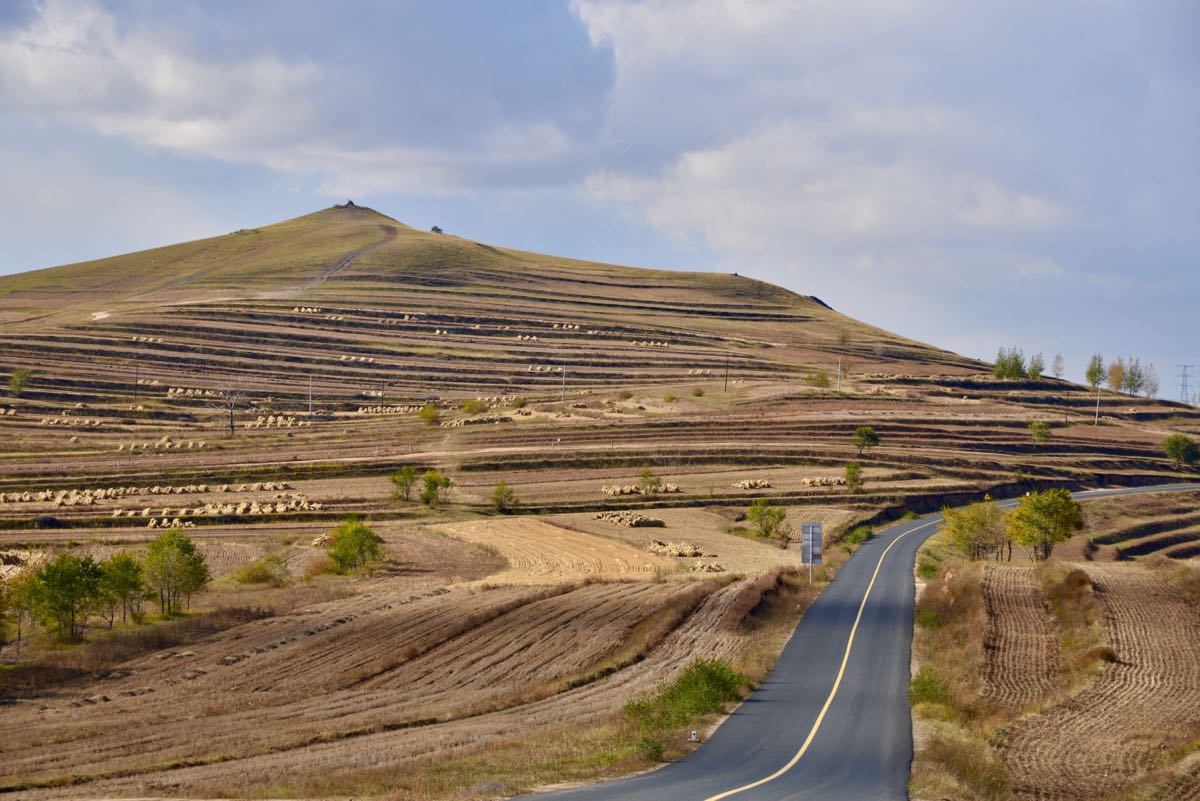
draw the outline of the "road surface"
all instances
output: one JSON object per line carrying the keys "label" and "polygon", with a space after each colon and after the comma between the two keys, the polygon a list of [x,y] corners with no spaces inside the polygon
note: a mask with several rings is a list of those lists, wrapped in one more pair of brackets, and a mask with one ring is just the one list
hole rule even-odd
{"label": "road surface", "polygon": [[[708,742],[683,759],[640,776],[536,795],[536,799],[694,801],[905,801],[912,753],[911,724],[908,696],[914,593],[913,566],[918,546],[939,527],[940,515],[930,515],[889,528],[862,545],[806,612],[767,679],[718,729]],[[1153,491],[1198,491],[1198,484],[1080,492],[1079,500]]]}

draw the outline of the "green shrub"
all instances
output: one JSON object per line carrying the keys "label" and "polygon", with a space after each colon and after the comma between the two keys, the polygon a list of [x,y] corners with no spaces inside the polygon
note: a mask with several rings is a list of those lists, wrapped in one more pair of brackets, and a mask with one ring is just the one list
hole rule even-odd
{"label": "green shrub", "polygon": [[924,703],[941,704],[950,704],[949,690],[928,665],[921,667],[912,679],[910,684],[909,695],[910,704],[914,706]]}
{"label": "green shrub", "polygon": [[626,704],[624,714],[634,723],[640,735],[638,742],[639,747],[646,759],[661,760],[665,750],[665,738],[671,732],[685,727],[704,715],[722,711],[726,704],[739,698],[747,679],[723,661],[712,659],[701,659],[695,661],[672,683],[660,689],[648,698]]}
{"label": "green shrub", "polygon": [[692,396],[697,397],[703,397],[706,391],[701,387],[694,387],[691,392]]}
{"label": "green shrub", "polygon": [[379,558],[382,553],[382,539],[367,525],[354,518],[348,518],[330,534],[327,554],[336,566],[336,572],[343,574],[355,569],[364,567],[370,562]]}
{"label": "green shrub", "polygon": [[928,580],[935,578],[938,574],[938,568],[936,564],[927,560],[921,560],[917,567],[917,574],[921,579]]}
{"label": "green shrub", "polygon": [[941,623],[940,617],[936,611],[931,609],[917,609],[915,619],[918,626],[927,629],[935,629],[940,627]]}
{"label": "green shrub", "polygon": [[418,418],[426,423],[433,424],[438,422],[441,415],[436,405],[431,402],[425,404],[417,413]]}
{"label": "green shrub", "polygon": [[663,401],[669,403],[675,402],[677,400],[677,396],[672,393],[668,393],[663,396]]}
{"label": "green shrub", "polygon": [[873,532],[869,525],[860,525],[849,531],[842,536],[840,540],[841,547],[848,552],[865,542],[873,536]]}
{"label": "green shrub", "polygon": [[480,414],[487,411],[490,408],[487,402],[480,400],[466,400],[461,403],[459,407],[461,411],[467,414]]}
{"label": "green shrub", "polygon": [[808,386],[816,388],[828,388],[830,385],[829,375],[827,371],[822,368],[806,377],[805,382]]}
{"label": "green shrub", "polygon": [[501,479],[497,484],[494,489],[491,497],[493,506],[497,512],[508,514],[515,510],[519,505],[519,501],[515,493],[505,480]]}
{"label": "green shrub", "polygon": [[10,391],[13,396],[19,396],[22,391],[29,386],[32,381],[34,373],[30,368],[14,368],[10,375],[9,385]]}
{"label": "green shrub", "polygon": [[513,408],[518,409],[524,408],[528,402],[527,398],[524,396],[517,396],[512,400],[511,405]]}
{"label": "green shrub", "polygon": [[288,583],[290,576],[284,557],[279,554],[266,556],[242,566],[232,575],[235,581],[245,584],[266,584],[276,587],[282,587]]}

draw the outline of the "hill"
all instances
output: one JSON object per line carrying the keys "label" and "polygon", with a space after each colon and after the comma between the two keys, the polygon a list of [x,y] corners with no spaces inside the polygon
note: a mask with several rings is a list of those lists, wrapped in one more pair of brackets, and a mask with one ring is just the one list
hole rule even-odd
{"label": "hill", "polygon": [[[540,255],[413,229],[365,207],[336,207],[278,224],[154,250],[0,278],[0,376],[30,369],[30,379],[0,402],[0,575],[21,572],[62,548],[101,556],[142,547],[164,528],[182,527],[195,539],[217,579],[195,602],[192,619],[100,632],[75,649],[0,647],[0,697],[8,724],[0,737],[0,788],[22,796],[338,796],[397,792],[408,798],[491,798],[554,780],[592,778],[650,766],[622,717],[623,704],[678,676],[698,654],[727,660],[756,681],[766,673],[802,608],[852,550],[850,528],[982,494],[1015,495],[1033,487],[1162,483],[1180,478],[1160,447],[1170,431],[1200,432],[1200,412],[1180,404],[1102,394],[1100,425],[1093,425],[1096,394],[1058,379],[996,381],[985,364],[857,322],[815,299],[741,276],[638,269]],[[829,560],[812,589],[793,578],[798,543],[761,541],[744,518],[748,504],[761,497],[785,507],[793,531],[809,519],[825,524]],[[326,576],[325,534],[348,515],[359,515],[382,536],[386,557],[359,578]],[[1155,512],[1160,537],[1138,540],[1139,552],[1188,557],[1200,539],[1193,517],[1165,507]],[[440,470],[453,481],[438,509],[396,495],[387,475],[401,466]],[[517,494],[519,515],[498,515],[491,497],[501,479]],[[862,425],[875,428],[881,442],[860,452],[852,438]],[[861,461],[864,487],[845,487],[844,469]],[[1050,439],[1035,443],[1027,424],[1049,422]],[[664,743],[668,755],[691,748],[682,737]]]}

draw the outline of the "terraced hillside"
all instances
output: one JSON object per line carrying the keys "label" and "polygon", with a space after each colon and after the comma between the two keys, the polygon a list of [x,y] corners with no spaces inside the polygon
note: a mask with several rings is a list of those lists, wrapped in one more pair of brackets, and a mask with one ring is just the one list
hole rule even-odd
{"label": "terraced hillside", "polygon": [[[0,401],[0,576],[12,576],[66,547],[99,556],[142,546],[165,528],[182,527],[196,540],[217,581],[195,603],[221,624],[103,661],[105,636],[74,651],[43,653],[54,674],[20,686],[15,671],[1,676],[0,789],[19,797],[171,795],[321,797],[399,792],[402,798],[493,798],[557,779],[587,779],[648,766],[626,739],[621,706],[682,672],[697,654],[722,658],[759,677],[774,658],[809,592],[777,576],[797,562],[796,548],[756,539],[743,520],[747,504],[765,496],[787,506],[790,524],[820,519],[834,538],[852,524],[981,494],[1011,495],[1035,485],[1147,484],[1180,479],[1160,445],[1170,431],[1200,432],[1200,413],[1178,404],[1104,395],[1100,425],[1093,425],[1094,394],[1063,381],[994,381],[984,365],[852,320],[814,299],[736,275],[643,270],[542,256],[419,231],[362,207],[337,207],[294,220],[206,240],[0,279],[0,377],[31,369],[31,381]],[[387,558],[369,576],[303,582],[330,528],[349,514],[361,514],[383,538]],[[396,498],[386,475],[404,465],[443,470],[454,482],[440,510]],[[240,569],[267,555],[279,558],[291,587],[247,588],[234,579]],[[516,492],[520,515],[498,517],[490,499],[502,479]],[[860,454],[853,431],[869,424],[882,440]],[[863,463],[862,490],[846,487],[844,468],[851,459]],[[1035,419],[1051,423],[1050,441],[1035,444],[1027,427]],[[832,547],[817,586],[830,579],[845,553]],[[661,478],[661,492],[636,489],[645,467]],[[0,660],[20,665],[34,657],[7,645]]]}
{"label": "terraced hillside", "polygon": [[[1,528],[20,531],[48,514],[65,527],[141,528],[162,517],[201,524],[333,519],[351,511],[392,514],[380,476],[403,461],[449,468],[458,484],[451,503],[479,509],[497,478],[505,477],[532,510],[565,512],[648,502],[601,495],[604,484],[627,483],[640,467],[651,464],[682,489],[654,505],[737,504],[766,493],[796,503],[844,504],[870,511],[906,498],[1046,483],[1148,482],[1172,471],[1158,447],[1166,431],[1200,429],[1200,414],[1176,404],[1105,396],[1101,427],[1090,426],[1095,397],[1063,381],[996,382],[979,363],[853,321],[813,299],[737,275],[651,271],[557,259],[414,230],[366,208],[350,206],[208,240],[0,279],[0,369],[32,368],[33,382],[0,408]],[[855,496],[810,480],[837,475],[855,453],[850,434],[865,423],[879,430],[883,444],[865,455],[866,491]],[[194,490],[165,504],[140,493],[156,483]],[[73,503],[58,492],[124,488],[137,490]],[[1053,424],[1050,442],[1035,445],[1025,427],[1036,418]],[[422,423],[414,411],[428,400],[442,408],[441,424]],[[731,485],[749,477],[769,482],[769,490],[734,490]],[[287,482],[282,508],[275,491],[250,488]],[[483,399],[465,414],[460,402]]]}

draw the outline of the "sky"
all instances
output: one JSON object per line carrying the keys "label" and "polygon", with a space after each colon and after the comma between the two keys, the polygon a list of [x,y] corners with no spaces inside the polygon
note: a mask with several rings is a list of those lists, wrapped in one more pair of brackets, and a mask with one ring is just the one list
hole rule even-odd
{"label": "sky", "polygon": [[471,239],[572,257],[644,266],[742,273],[818,297],[840,311],[912,338],[990,361],[1001,346],[1064,356],[1068,377],[1080,380],[1089,355],[1138,357],[1156,367],[1162,397],[1179,398],[1178,364],[1200,364],[1197,315],[1200,275],[1200,4],[1186,0],[1008,0],[808,0],[523,0],[516,3],[281,0],[3,0],[0,4],[0,274],[96,258],[278,221],[351,199],[416,227],[434,226]]}

